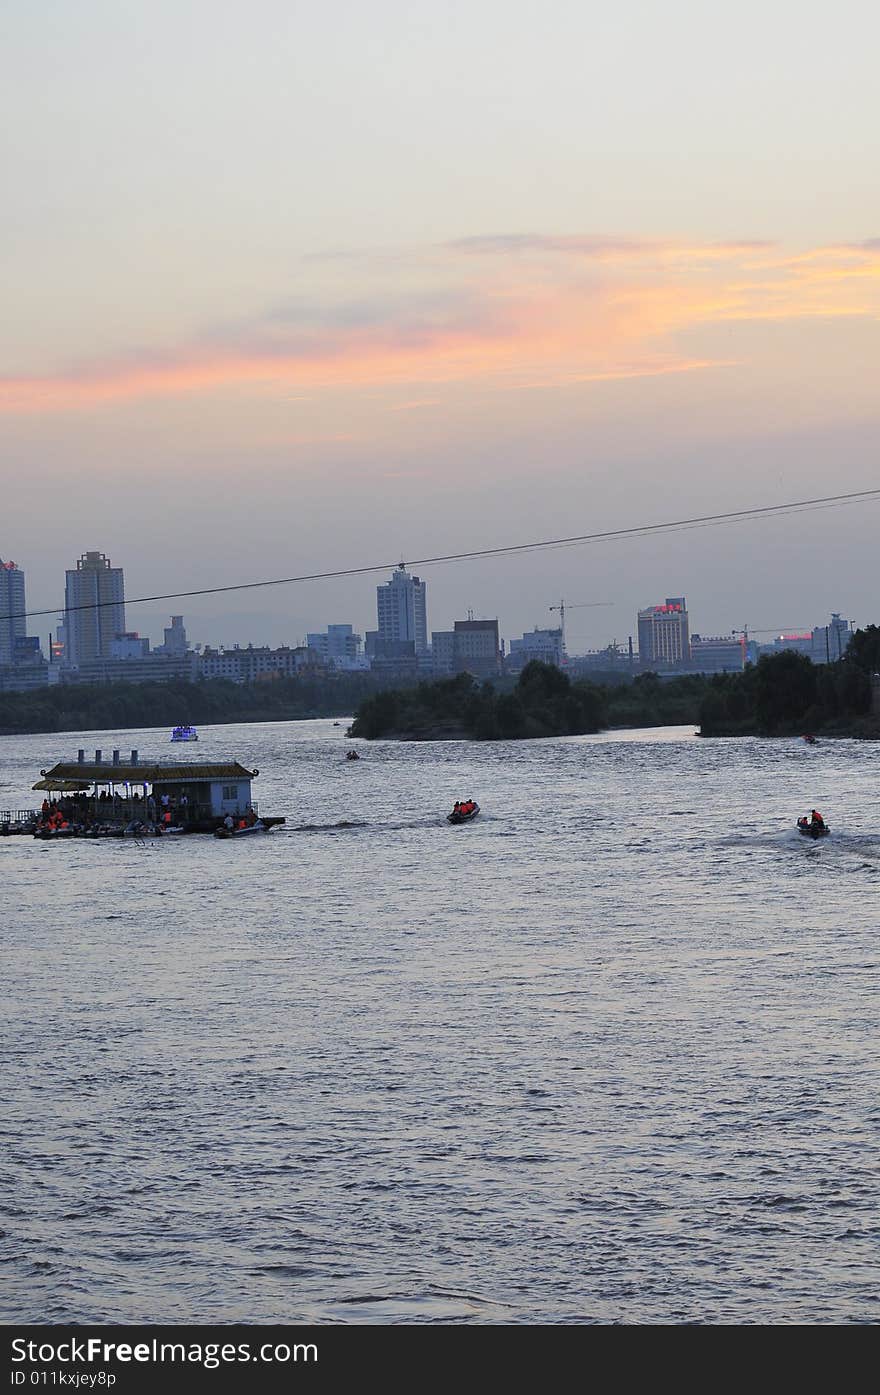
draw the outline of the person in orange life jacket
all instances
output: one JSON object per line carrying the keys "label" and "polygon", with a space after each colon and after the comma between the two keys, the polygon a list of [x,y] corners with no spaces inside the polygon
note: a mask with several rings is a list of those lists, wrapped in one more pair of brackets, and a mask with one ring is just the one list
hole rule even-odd
{"label": "person in orange life jacket", "polygon": [[825,826],[823,816],[814,808],[811,812],[811,826],[821,828]]}

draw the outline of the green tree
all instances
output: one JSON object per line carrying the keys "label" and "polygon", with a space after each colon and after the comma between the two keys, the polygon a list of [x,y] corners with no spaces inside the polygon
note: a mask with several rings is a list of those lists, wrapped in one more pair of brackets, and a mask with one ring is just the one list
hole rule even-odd
{"label": "green tree", "polygon": [[816,701],[817,687],[817,670],[808,657],[793,650],[784,650],[778,654],[760,657],[757,667],[756,698],[756,719],[760,729],[771,734],[782,727],[790,727],[801,723]]}

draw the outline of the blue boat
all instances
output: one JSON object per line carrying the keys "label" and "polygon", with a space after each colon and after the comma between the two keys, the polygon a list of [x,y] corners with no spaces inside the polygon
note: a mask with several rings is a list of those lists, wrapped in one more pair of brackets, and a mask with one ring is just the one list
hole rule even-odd
{"label": "blue boat", "polygon": [[170,739],[173,742],[185,742],[198,741],[198,734],[196,728],[187,725],[175,726],[172,731]]}

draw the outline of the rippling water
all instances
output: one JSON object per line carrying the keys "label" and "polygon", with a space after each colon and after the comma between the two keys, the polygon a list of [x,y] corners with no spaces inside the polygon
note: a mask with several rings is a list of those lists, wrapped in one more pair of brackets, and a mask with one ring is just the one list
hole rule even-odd
{"label": "rippling water", "polygon": [[[283,831],[234,843],[199,836],[144,843],[0,839],[5,1000],[0,1222],[5,1322],[877,1322],[879,1311],[878,931],[880,927],[880,746],[854,742],[702,741],[683,728],[509,744],[361,744],[361,762],[345,762],[344,728],[327,721],[206,728],[180,758],[235,757],[262,770],[253,790],[264,812],[286,815]],[[0,739],[0,807],[30,806],[37,772],[86,744],[168,755],[167,731]],[[815,844],[796,835],[794,818],[818,804],[833,836]],[[475,824],[451,829],[442,818],[454,799],[472,796],[484,810]]]}

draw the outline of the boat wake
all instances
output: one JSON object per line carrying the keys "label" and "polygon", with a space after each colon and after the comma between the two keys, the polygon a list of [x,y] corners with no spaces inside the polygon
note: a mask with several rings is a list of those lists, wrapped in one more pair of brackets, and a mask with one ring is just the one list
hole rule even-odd
{"label": "boat wake", "polygon": [[367,827],[367,821],[359,821],[341,820],[333,823],[311,823],[293,826],[288,832],[302,833],[329,832]]}

